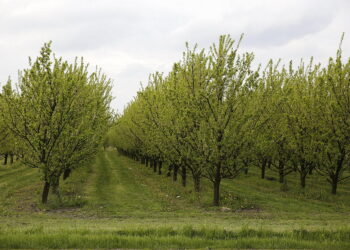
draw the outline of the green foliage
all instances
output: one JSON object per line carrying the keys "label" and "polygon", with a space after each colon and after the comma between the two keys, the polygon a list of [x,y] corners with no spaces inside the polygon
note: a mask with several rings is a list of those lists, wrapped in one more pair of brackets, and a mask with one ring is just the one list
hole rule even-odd
{"label": "green foliage", "polygon": [[66,171],[71,171],[94,158],[103,137],[107,129],[111,117],[109,109],[110,98],[110,80],[99,71],[89,74],[83,60],[70,64],[62,59],[51,56],[51,43],[47,43],[42,48],[39,56],[33,63],[30,59],[30,68],[22,72],[17,88],[19,92],[12,92],[10,85],[6,85],[1,96],[2,106],[2,118],[6,125],[18,141],[22,155],[22,162],[30,167],[40,169],[43,180],[45,184],[43,192],[43,203],[47,201],[48,188],[52,187],[57,195],[59,195],[58,188],[61,175]]}
{"label": "green foliage", "polygon": [[[5,115],[4,117],[0,118],[0,156],[2,155],[4,158],[4,165],[8,164],[9,158],[10,156],[11,158],[11,164],[13,161],[14,155],[20,156],[19,155],[20,153],[19,146],[18,142],[15,137],[11,130],[6,126],[8,116]],[[13,94],[11,83],[11,82],[10,78],[7,83],[3,87],[2,92],[0,95],[5,97],[10,98]],[[0,111],[4,107],[5,103],[0,97]]]}
{"label": "green foliage", "polygon": [[[198,50],[197,45],[191,50],[186,43],[186,49],[180,62],[175,63],[171,72],[165,76],[159,73],[151,75],[147,86],[141,90],[116,121],[111,133],[111,142],[121,152],[137,160],[147,159],[168,164],[171,172],[180,167],[187,169],[192,174],[195,191],[200,191],[200,183],[203,176],[213,183],[214,204],[219,205],[221,180],[227,178],[235,178],[251,166],[258,166],[262,172],[260,177],[264,178],[267,167],[278,173],[280,184],[285,182],[285,177],[294,171],[298,173],[301,187],[305,188],[308,176],[313,171],[326,176],[332,187],[332,193],[336,194],[337,184],[350,177],[346,171],[349,167],[350,104],[349,63],[343,64],[340,48],[335,59],[330,59],[327,67],[323,68],[318,64],[314,65],[312,58],[308,65],[302,61],[296,68],[291,61],[288,67],[270,61],[264,70],[253,70],[251,66],[254,57],[252,53],[238,53],[240,41],[236,47],[230,36],[221,36],[218,43],[211,46],[209,52]],[[281,188],[287,189],[285,183]]]}

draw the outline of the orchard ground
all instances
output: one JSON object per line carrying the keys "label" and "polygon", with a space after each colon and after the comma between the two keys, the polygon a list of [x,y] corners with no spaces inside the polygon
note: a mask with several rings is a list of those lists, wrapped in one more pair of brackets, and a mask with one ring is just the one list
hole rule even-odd
{"label": "orchard ground", "polygon": [[12,165],[0,166],[0,248],[131,248],[297,248],[350,249],[350,182],[340,184],[337,196],[330,194],[330,187],[324,178],[315,173],[308,177],[306,190],[299,189],[299,179],[297,174],[287,175],[287,185],[281,186],[276,173],[269,169],[266,174],[269,179],[260,179],[259,169],[251,167],[247,175],[243,174],[235,180],[225,180],[222,184],[222,206],[212,207],[212,184],[205,180],[202,181],[202,190],[200,194],[193,192],[193,185],[189,175],[187,188],[182,187],[180,177],[175,184],[171,177],[167,177],[165,166],[162,175],[158,175],[139,163],[120,155],[114,149],[100,152],[94,164],[86,166],[75,172],[61,187],[62,199],[60,203],[52,193],[46,206],[40,205],[40,196],[42,185],[38,171],[24,166],[17,162]]}

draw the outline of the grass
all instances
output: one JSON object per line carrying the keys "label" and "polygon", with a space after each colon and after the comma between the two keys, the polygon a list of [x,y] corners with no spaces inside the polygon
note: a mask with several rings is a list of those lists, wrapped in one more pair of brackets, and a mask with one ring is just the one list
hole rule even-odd
{"label": "grass", "polygon": [[138,228],[123,230],[104,230],[74,229],[70,230],[64,229],[58,229],[54,231],[46,231],[41,227],[15,231],[4,231],[0,233],[0,245],[4,248],[109,248],[186,248],[202,248],[206,247],[227,248],[249,248],[258,246],[264,248],[326,248],[331,246],[338,249],[348,249],[350,245],[349,240],[350,230],[328,231],[315,231],[311,232],[304,230],[296,230],[289,232],[277,232],[244,228],[238,231],[231,231],[220,229],[214,229],[202,228],[196,229],[191,226],[185,226],[177,230],[170,227],[152,228],[142,229]]}
{"label": "grass", "polygon": [[[323,177],[312,175],[307,181],[307,189],[303,190],[299,188],[297,174],[288,176],[288,191],[281,191],[281,185],[276,181],[263,180],[259,178],[259,169],[251,168],[248,174],[233,180],[225,180],[222,184],[222,205],[231,209],[225,212],[218,208],[211,206],[212,190],[211,184],[205,180],[202,181],[202,191],[199,195],[193,191],[191,179],[186,188],[182,187],[180,181],[173,183],[171,178],[153,173],[151,169],[118,154],[114,151],[100,152],[93,164],[82,167],[79,172],[74,172],[68,180],[62,183],[61,190],[63,201],[59,202],[51,193],[48,205],[42,206],[39,201],[42,184],[37,170],[25,167],[18,163],[8,166],[0,166],[0,248],[6,249],[11,248],[41,249],[54,248],[242,248],[291,248],[350,249],[350,186],[348,182],[339,186],[339,195],[329,195],[329,188]],[[276,173],[269,171],[266,176],[277,178]]]}

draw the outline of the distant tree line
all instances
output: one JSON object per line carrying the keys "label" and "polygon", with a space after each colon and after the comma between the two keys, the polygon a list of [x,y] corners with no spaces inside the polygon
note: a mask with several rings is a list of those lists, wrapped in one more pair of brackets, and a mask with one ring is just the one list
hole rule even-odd
{"label": "distant tree line", "polygon": [[192,50],[188,45],[181,61],[175,63],[170,73],[166,75],[159,73],[152,74],[146,87],[141,90],[116,121],[110,133],[108,144],[114,146],[122,153],[149,166],[160,174],[166,165],[175,182],[180,175],[184,186],[188,175],[192,176],[195,191],[200,192],[202,178],[208,179],[213,185],[213,205],[220,205],[220,185],[223,178],[233,179],[253,165],[261,169],[261,178],[265,178],[265,172],[267,168],[277,171],[281,184],[289,173],[296,172],[300,175],[300,185],[303,189],[307,184],[307,177],[314,171],[324,176],[330,184],[332,194],[336,194],[338,184],[350,177],[349,171],[350,141],[350,59],[342,59],[342,52],[340,46],[335,58],[330,58],[327,66],[302,62],[296,66],[291,62],[287,67],[271,60],[266,66],[253,69],[252,65],[254,53],[238,53],[240,41],[236,44],[229,35],[220,36],[219,42],[211,46],[209,51],[199,50],[196,45]]}
{"label": "distant tree line", "polygon": [[61,177],[64,179],[68,178],[71,172],[94,158],[110,125],[112,116],[110,108],[111,94],[111,81],[99,71],[88,73],[88,65],[81,60],[76,60],[72,65],[61,58],[54,57],[50,48],[51,42],[44,45],[41,50],[40,55],[35,61],[29,60],[30,67],[22,71],[15,89],[12,88],[10,79],[4,87],[0,95],[0,153],[4,158],[4,162],[6,166],[9,157],[12,162],[15,155],[22,163],[32,168],[39,168],[43,182],[42,199],[43,204],[47,202],[50,189],[60,198],[59,185]]}

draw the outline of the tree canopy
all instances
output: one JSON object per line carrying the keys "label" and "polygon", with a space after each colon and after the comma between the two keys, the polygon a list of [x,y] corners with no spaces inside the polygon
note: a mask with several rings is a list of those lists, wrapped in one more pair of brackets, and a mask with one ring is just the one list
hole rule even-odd
{"label": "tree canopy", "polygon": [[350,176],[345,170],[349,168],[350,102],[350,61],[343,63],[341,49],[339,49],[335,59],[330,58],[328,66],[323,67],[312,60],[307,64],[302,61],[296,68],[292,62],[287,66],[271,61],[264,67],[252,67],[254,53],[239,53],[240,38],[237,44],[229,35],[220,36],[218,43],[212,45],[208,51],[198,49],[197,45],[192,49],[187,45],[181,61],[174,63],[173,69],[166,75],[159,73],[152,74],[146,87],[141,89],[136,97],[126,108],[113,127],[114,135],[113,145],[121,152],[147,164],[149,160],[156,166],[166,162],[175,176],[179,167],[184,169],[181,173],[183,179],[186,172],[190,172],[193,178],[194,190],[200,191],[200,178],[206,178],[213,183],[213,205],[220,205],[220,183],[223,178],[233,179],[243,172],[247,172],[249,166],[258,166],[262,170],[261,178],[265,177],[265,168],[275,169],[279,174],[281,183],[285,182],[285,177],[293,171],[299,172],[301,188],[305,188],[308,175],[315,171],[326,176],[332,187],[332,193],[336,193],[337,184]]}
{"label": "tree canopy", "polygon": [[54,57],[50,48],[51,42],[45,44],[40,51],[40,55],[33,63],[30,59],[29,67],[20,74],[17,86],[18,91],[8,93],[11,89],[10,85],[6,85],[1,96],[1,118],[6,127],[18,141],[22,152],[22,162],[30,167],[40,169],[44,185],[41,202],[46,203],[50,187],[58,194],[59,180],[63,173],[68,173],[94,157],[105,133],[108,128],[111,112],[109,107],[111,99],[110,93],[111,81],[99,71],[88,73],[88,67],[82,59],[71,64],[61,58]]}

